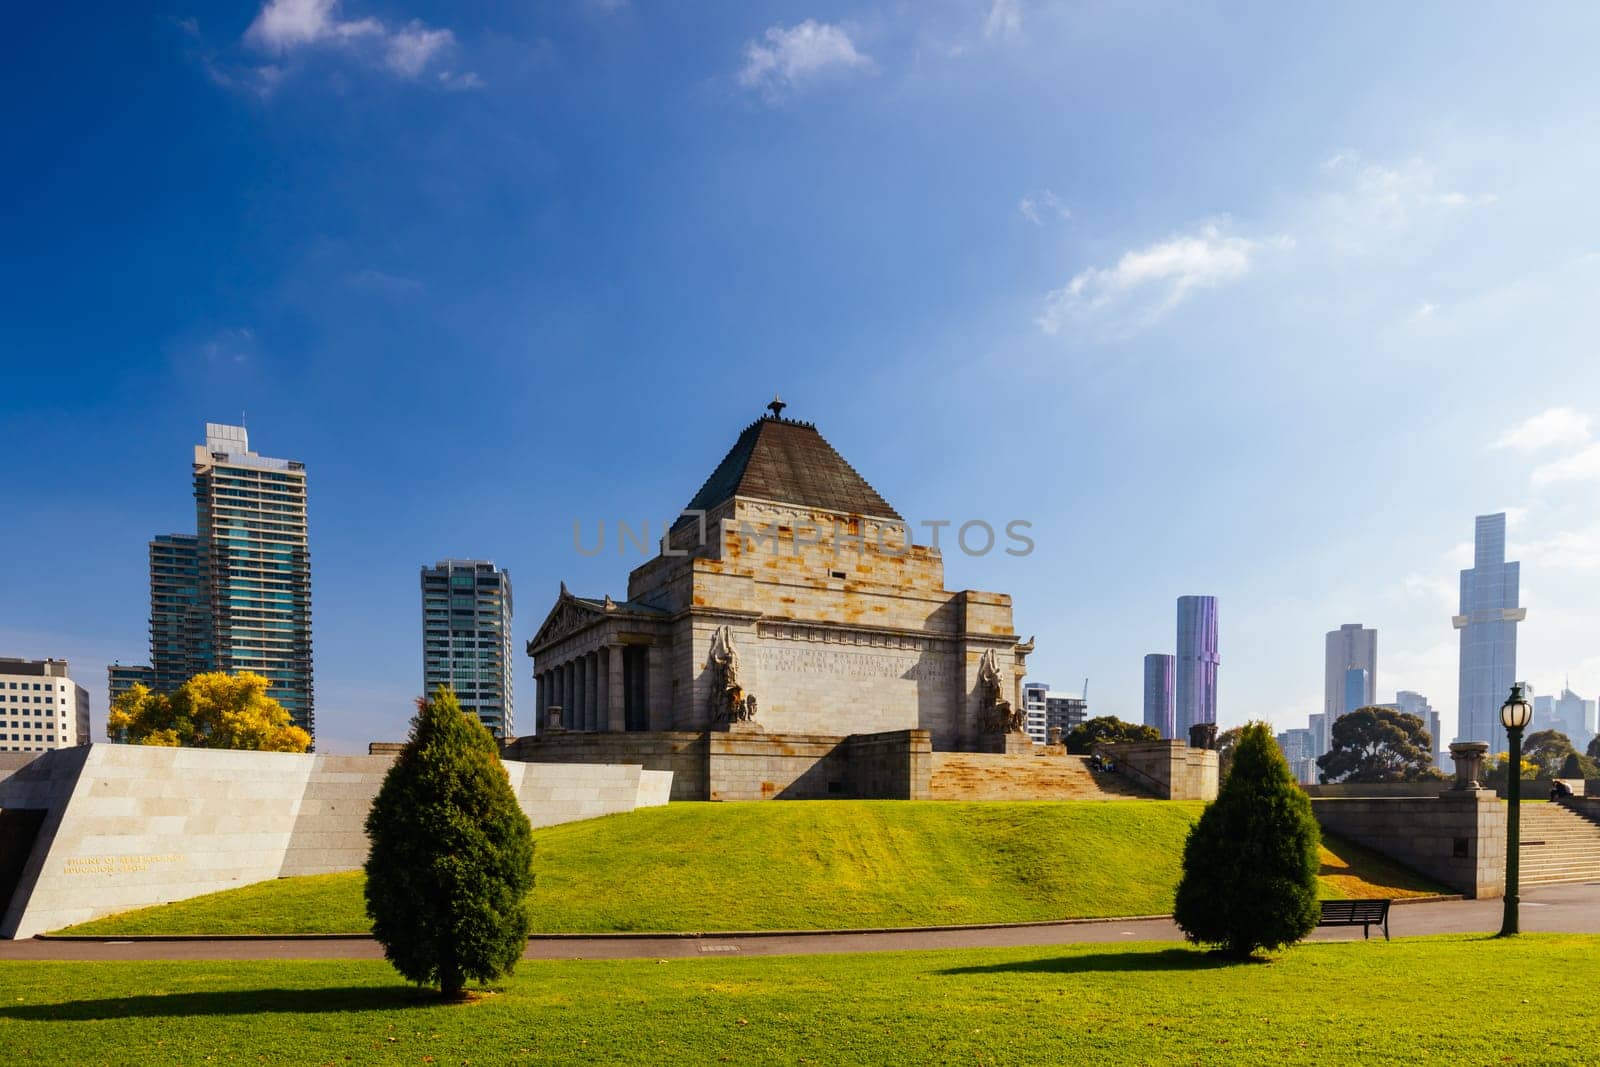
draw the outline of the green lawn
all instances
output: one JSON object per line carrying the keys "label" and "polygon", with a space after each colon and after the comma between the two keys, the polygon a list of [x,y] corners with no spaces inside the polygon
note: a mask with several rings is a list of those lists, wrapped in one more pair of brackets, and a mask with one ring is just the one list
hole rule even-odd
{"label": "green lawn", "polygon": [[[1177,802],[977,803],[883,801],[680,804],[538,830],[533,928],[545,932],[669,931],[846,928],[1003,922],[1166,913],[1171,910],[1185,835],[1203,805]],[[67,932],[108,935],[192,933],[338,933],[367,931],[359,872],[280,880],[88,922]],[[1393,897],[1438,892],[1436,886],[1372,854],[1335,843],[1325,857],[1324,895]]]}
{"label": "green lawn", "polygon": [[1476,936],[1301,945],[1267,964],[1232,964],[1188,948],[1151,944],[678,961],[526,962],[492,995],[469,1005],[441,1005],[424,999],[381,962],[99,963],[0,963],[0,1044],[6,1064],[168,1063],[365,1064],[837,1064],[1593,1064],[1596,1047],[1592,1012],[1581,991],[1600,987],[1600,936],[1527,935],[1507,942]]}

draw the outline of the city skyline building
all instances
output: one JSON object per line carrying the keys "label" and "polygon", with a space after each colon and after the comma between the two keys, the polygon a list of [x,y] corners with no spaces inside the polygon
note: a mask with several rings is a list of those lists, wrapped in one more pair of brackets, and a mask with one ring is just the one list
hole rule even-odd
{"label": "city skyline building", "polygon": [[1035,744],[1047,744],[1046,709],[1046,694],[1050,688],[1047,682],[1023,682],[1023,696],[1025,719],[1025,732]]}
{"label": "city skyline building", "polygon": [[[1377,630],[1352,622],[1325,634],[1325,695],[1323,712],[1329,717],[1329,729],[1334,720],[1356,708],[1376,704]],[[1349,702],[1348,671],[1358,669],[1365,672],[1364,689],[1353,706]]]}
{"label": "city skyline building", "polygon": [[440,684],[451,685],[464,710],[473,714],[502,742],[514,738],[512,620],[514,615],[510,574],[487,560],[446,559],[421,569],[423,637],[424,694],[432,694]]}
{"label": "city skyline building", "polygon": [[1173,654],[1149,653],[1144,658],[1143,724],[1156,728],[1164,740],[1175,737],[1174,699],[1175,669]]}
{"label": "city skyline building", "polygon": [[315,736],[312,655],[310,565],[307,523],[306,471],[302,462],[262,456],[250,449],[246,427],[207,423],[205,444],[195,446],[193,476],[197,515],[197,562],[209,613],[212,669],[231,672],[250,671],[267,678],[269,695],[282,705],[294,723]]}
{"label": "city skyline building", "polygon": [[1297,781],[1303,784],[1315,784],[1317,769],[1315,763],[1315,738],[1310,728],[1290,728],[1277,735],[1277,742]]}
{"label": "city skyline building", "polygon": [[1411,690],[1398,690],[1396,694],[1394,708],[1404,713],[1413,715],[1422,720],[1431,737],[1436,765],[1442,765],[1441,753],[1447,753],[1447,745],[1443,739],[1439,714],[1424,695]]}
{"label": "city skyline building", "polygon": [[1516,626],[1527,617],[1519,602],[1520,563],[1506,561],[1505,513],[1477,516],[1475,520],[1473,568],[1461,570],[1459,610],[1451,622],[1460,633],[1458,723],[1458,740],[1488,742],[1491,754],[1507,749],[1506,733],[1499,720],[1499,710],[1516,678]]}
{"label": "city skyline building", "polygon": [[1317,758],[1325,754],[1331,746],[1328,733],[1329,727],[1329,716],[1325,713],[1313,713],[1308,716],[1308,729],[1312,735],[1313,741],[1313,757]]}
{"label": "city skyline building", "polygon": [[1560,694],[1552,701],[1550,716],[1552,727],[1565,734],[1572,742],[1579,752],[1584,752],[1593,734],[1587,725],[1589,706],[1594,702],[1588,701],[1564,686]]}
{"label": "city skyline building", "polygon": [[0,751],[39,752],[90,744],[90,702],[88,691],[71,679],[68,661],[59,659],[32,660],[0,656]]}
{"label": "city skyline building", "polygon": [[1362,707],[1372,706],[1370,673],[1364,669],[1352,667],[1344,671],[1343,701],[1339,714],[1340,718]]}
{"label": "city skyline building", "polygon": [[202,573],[204,566],[198,535],[171,534],[155,536],[149,543],[150,620],[149,633],[151,688],[161,692],[171,692],[196,674],[212,669],[215,662],[211,622]]}
{"label": "city skyline building", "polygon": [[315,739],[311,638],[310,563],[307,529],[306,475],[303,463],[258,455],[250,449],[246,427],[206,423],[206,443],[194,447],[192,481],[196,512],[196,534],[159,534],[148,543],[150,581],[149,664],[108,666],[108,690],[111,699],[140,682],[160,692],[171,692],[198,673],[251,671],[267,678],[269,694]]}
{"label": "city skyline building", "polygon": [[1187,742],[1191,727],[1203,723],[1215,724],[1217,720],[1217,679],[1220,662],[1218,647],[1218,619],[1216,597],[1208,595],[1187,595],[1177,599],[1177,635],[1174,677],[1174,736]]}

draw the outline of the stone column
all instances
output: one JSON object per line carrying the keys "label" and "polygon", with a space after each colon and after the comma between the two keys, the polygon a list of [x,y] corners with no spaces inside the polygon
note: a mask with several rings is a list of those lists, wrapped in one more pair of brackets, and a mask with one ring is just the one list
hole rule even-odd
{"label": "stone column", "polygon": [[605,713],[608,723],[608,729],[613,732],[624,732],[627,727],[625,715],[625,691],[623,665],[624,646],[619,643],[607,647],[605,664],[606,690]]}
{"label": "stone column", "polygon": [[665,730],[670,728],[671,716],[671,690],[665,647],[658,640],[648,645],[647,654],[646,705],[646,722],[650,730]]}
{"label": "stone column", "polygon": [[578,719],[578,702],[573,697],[573,661],[568,660],[560,668],[562,672],[562,723],[568,723],[567,729],[581,729],[585,727]]}
{"label": "stone column", "polygon": [[602,729],[601,717],[598,712],[598,652],[586,653],[582,658],[584,681],[584,695],[585,717],[589,730],[596,731]]}
{"label": "stone column", "polygon": [[541,732],[540,726],[544,722],[546,703],[546,692],[545,677],[543,673],[536,672],[534,678],[535,684],[534,733]]}

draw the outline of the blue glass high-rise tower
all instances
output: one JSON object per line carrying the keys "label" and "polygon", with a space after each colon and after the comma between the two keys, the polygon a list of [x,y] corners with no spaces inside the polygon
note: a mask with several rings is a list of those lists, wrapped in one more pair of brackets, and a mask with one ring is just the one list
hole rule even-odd
{"label": "blue glass high-rise tower", "polygon": [[1458,740],[1489,742],[1491,755],[1507,749],[1506,733],[1499,720],[1499,710],[1516,678],[1516,626],[1527,614],[1519,604],[1520,563],[1505,561],[1505,513],[1476,517],[1473,567],[1460,572],[1460,609],[1452,624],[1461,633],[1459,671]]}
{"label": "blue glass high-rise tower", "polygon": [[1174,737],[1187,741],[1191,726],[1201,723],[1215,723],[1217,715],[1217,673],[1220,662],[1218,647],[1217,602],[1215,596],[1182,596],[1177,601],[1177,632],[1174,699]]}
{"label": "blue glass high-rise tower", "polygon": [[1144,657],[1144,725],[1156,728],[1163,739],[1175,738],[1174,701],[1174,657],[1169,654],[1150,653]]}

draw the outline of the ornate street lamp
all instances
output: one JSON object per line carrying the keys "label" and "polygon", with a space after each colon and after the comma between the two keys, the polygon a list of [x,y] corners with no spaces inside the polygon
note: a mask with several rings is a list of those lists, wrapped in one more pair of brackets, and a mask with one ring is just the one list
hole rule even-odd
{"label": "ornate street lamp", "polygon": [[1507,793],[1506,878],[1503,921],[1500,937],[1518,934],[1519,877],[1520,842],[1519,819],[1522,733],[1533,717],[1531,704],[1524,698],[1522,687],[1520,683],[1512,685],[1510,696],[1501,708],[1501,720],[1509,739],[1509,755]]}

